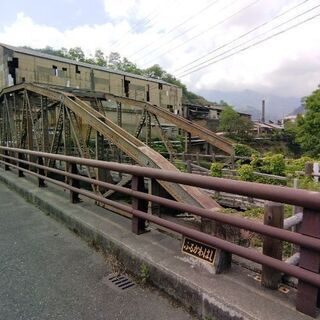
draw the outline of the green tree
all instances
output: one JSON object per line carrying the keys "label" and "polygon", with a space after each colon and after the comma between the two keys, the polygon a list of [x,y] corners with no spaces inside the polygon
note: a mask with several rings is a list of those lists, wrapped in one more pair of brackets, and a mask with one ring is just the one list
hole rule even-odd
{"label": "green tree", "polygon": [[226,132],[228,136],[236,140],[240,141],[244,141],[248,139],[250,135],[250,132],[253,127],[252,121],[247,118],[243,117],[238,113],[231,107],[227,106],[221,113],[220,118],[219,130]]}
{"label": "green tree", "polygon": [[143,71],[137,67],[137,65],[133,63],[126,58],[124,57],[121,62],[118,66],[119,69],[123,71],[135,74],[142,75]]}
{"label": "green tree", "polygon": [[121,65],[121,57],[119,53],[115,52],[111,52],[109,55],[108,60],[108,67],[115,70],[119,70],[119,68]]}
{"label": "green tree", "polygon": [[231,134],[235,132],[237,125],[237,121],[239,120],[240,116],[232,107],[226,107],[222,112],[220,116],[219,130],[226,132],[229,134]]}
{"label": "green tree", "polygon": [[144,74],[147,76],[155,78],[162,79],[164,76],[166,72],[159,66],[161,65],[156,64],[144,70]]}
{"label": "green tree", "polygon": [[320,89],[317,89],[307,98],[305,104],[306,112],[304,116],[298,117],[297,128],[297,136],[296,140],[301,146],[302,150],[311,156],[316,157],[320,157]]}
{"label": "green tree", "polygon": [[86,57],[83,51],[80,47],[76,47],[74,48],[70,48],[68,52],[68,54],[70,58],[79,62],[85,62]]}
{"label": "green tree", "polygon": [[100,66],[106,67],[107,65],[107,61],[105,56],[102,50],[99,49],[95,51],[94,59],[95,63],[96,64]]}

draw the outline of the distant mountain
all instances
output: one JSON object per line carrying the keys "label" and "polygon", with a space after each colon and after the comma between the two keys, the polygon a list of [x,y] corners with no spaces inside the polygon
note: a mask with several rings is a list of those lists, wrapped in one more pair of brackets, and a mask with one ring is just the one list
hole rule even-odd
{"label": "distant mountain", "polygon": [[305,112],[305,107],[303,106],[301,106],[297,108],[293,110],[293,112],[289,115],[293,115],[304,114]]}
{"label": "distant mountain", "polygon": [[[264,95],[258,92],[250,90],[238,91],[233,91],[204,90],[197,92],[197,93],[203,96],[208,100],[220,102],[218,101],[222,100],[235,107],[238,111],[252,114],[253,119],[261,119],[261,107],[263,98],[266,102],[265,106],[266,114],[266,120],[277,120],[281,119],[285,116],[291,114],[294,110],[300,106],[300,97],[283,97],[275,95],[270,94]],[[249,110],[248,112],[245,110]]]}
{"label": "distant mountain", "polygon": [[252,120],[260,120],[261,118],[261,110],[251,106],[242,106],[240,107],[235,107],[235,108],[238,112],[247,113],[245,114],[250,114],[252,118]]}

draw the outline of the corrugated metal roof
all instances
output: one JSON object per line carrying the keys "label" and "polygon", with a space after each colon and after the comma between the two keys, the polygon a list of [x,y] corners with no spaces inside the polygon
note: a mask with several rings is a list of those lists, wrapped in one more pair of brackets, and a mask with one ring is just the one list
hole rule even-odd
{"label": "corrugated metal roof", "polygon": [[82,62],[80,62],[70,59],[65,58],[44,53],[34,50],[18,47],[13,46],[1,43],[0,42],[0,46],[4,47],[10,50],[20,53],[30,55],[55,61],[59,61],[59,62],[71,64],[103,71],[104,71],[115,74],[122,75],[134,78],[148,81],[153,82],[165,84],[171,86],[177,87],[177,86],[164,81],[160,79],[158,79],[147,77],[142,76],[122,71],[115,70],[104,67],[99,66]]}

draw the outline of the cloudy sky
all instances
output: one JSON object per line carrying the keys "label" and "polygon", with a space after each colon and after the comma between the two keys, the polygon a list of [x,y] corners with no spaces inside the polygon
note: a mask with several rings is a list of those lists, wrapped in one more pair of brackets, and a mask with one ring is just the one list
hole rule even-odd
{"label": "cloudy sky", "polygon": [[160,1],[142,0],[57,0],[53,1],[33,0],[0,0],[1,12],[5,12],[0,19],[0,42],[18,46],[26,45],[36,48],[51,46],[55,48],[80,46],[88,54],[93,54],[97,48],[105,52],[116,51],[143,67],[157,63],[180,78],[191,89],[197,92],[212,90],[255,90],[263,94],[272,93],[286,97],[307,95],[315,89],[320,82],[320,16],[320,0],[314,0],[175,0],[164,0]]}

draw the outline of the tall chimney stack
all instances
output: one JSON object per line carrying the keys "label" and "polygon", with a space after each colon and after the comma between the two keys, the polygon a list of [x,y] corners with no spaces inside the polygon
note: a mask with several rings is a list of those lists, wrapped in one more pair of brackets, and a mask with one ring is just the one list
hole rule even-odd
{"label": "tall chimney stack", "polygon": [[261,122],[264,123],[265,121],[265,100],[262,100],[262,107]]}

